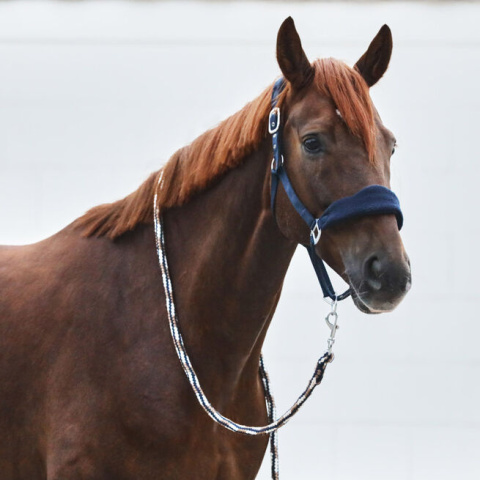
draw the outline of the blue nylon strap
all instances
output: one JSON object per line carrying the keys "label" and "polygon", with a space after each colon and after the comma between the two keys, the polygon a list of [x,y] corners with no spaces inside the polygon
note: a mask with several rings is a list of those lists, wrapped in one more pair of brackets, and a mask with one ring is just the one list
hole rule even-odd
{"label": "blue nylon strap", "polygon": [[[333,300],[340,299],[337,295],[332,285],[325,266],[323,261],[317,254],[315,250],[315,245],[311,244],[306,247],[308,253],[313,267],[322,290],[324,298],[328,297]],[[347,298],[349,293],[348,289],[346,295],[342,293],[342,297],[345,295],[345,298]]]}
{"label": "blue nylon strap", "polygon": [[396,216],[397,224],[400,231],[403,225],[403,216],[400,207],[399,201],[395,194],[389,189],[383,186],[377,185],[371,185],[364,188],[354,195],[340,199],[332,203],[318,220],[318,226],[321,230],[334,225],[356,218],[363,216],[386,214],[384,215],[392,214]]}
{"label": "blue nylon strap", "polygon": [[272,136],[273,156],[272,167],[271,190],[271,208],[273,213],[275,210],[275,201],[279,178],[277,173],[283,162],[283,158],[281,153],[282,147],[282,134],[280,114],[280,110],[275,108],[278,100],[278,97],[283,90],[286,84],[282,77],[275,82],[272,93],[272,110],[269,116],[269,132]]}
{"label": "blue nylon strap", "polygon": [[281,94],[284,89],[286,85],[286,80],[282,77],[278,79],[277,79],[273,86],[271,104],[272,108],[276,107],[278,100],[279,95]]}
{"label": "blue nylon strap", "polygon": [[316,243],[313,233],[314,228],[321,230],[359,217],[375,215],[395,215],[399,230],[403,224],[403,217],[398,199],[394,193],[386,187],[378,185],[371,185],[364,188],[352,196],[342,198],[332,203],[320,218],[315,218],[298,197],[289,179],[284,166],[284,160],[282,154],[282,136],[280,110],[276,107],[279,96],[285,86],[285,79],[281,78],[274,83],[272,95],[272,110],[269,117],[269,131],[272,135],[273,157],[271,172],[271,208],[275,217],[275,204],[279,181],[280,181],[292,205],[310,229],[310,244],[306,247],[319,282],[324,296],[335,300],[341,300],[348,297],[350,290],[338,296],[334,290],[322,259],[318,256],[315,250]]}
{"label": "blue nylon strap", "polygon": [[312,231],[316,223],[316,219],[308,210],[298,197],[289,179],[285,169],[281,164],[276,171],[276,175],[281,182],[288,197],[293,206]]}

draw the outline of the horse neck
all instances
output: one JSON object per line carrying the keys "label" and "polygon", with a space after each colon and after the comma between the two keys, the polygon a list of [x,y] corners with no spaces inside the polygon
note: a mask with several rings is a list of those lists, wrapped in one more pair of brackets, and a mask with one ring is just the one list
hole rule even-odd
{"label": "horse neck", "polygon": [[215,186],[199,195],[182,207],[168,210],[164,215],[167,249],[179,321],[188,352],[201,378],[222,378],[222,386],[234,385],[248,367],[257,376],[259,358],[265,334],[279,298],[284,278],[295,248],[294,244],[280,234],[270,209],[270,183],[269,164],[271,153],[265,141],[263,147],[248,157],[242,165],[231,171]]}

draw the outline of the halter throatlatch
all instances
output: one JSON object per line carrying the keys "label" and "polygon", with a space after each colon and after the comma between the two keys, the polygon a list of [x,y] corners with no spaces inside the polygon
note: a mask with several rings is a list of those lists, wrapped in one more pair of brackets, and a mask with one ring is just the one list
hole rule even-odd
{"label": "halter throatlatch", "polygon": [[272,96],[272,109],[269,116],[269,132],[272,136],[273,156],[271,167],[271,207],[273,214],[275,210],[275,203],[279,180],[280,181],[292,205],[310,229],[310,242],[306,247],[324,295],[334,301],[339,301],[348,297],[351,293],[349,289],[341,295],[337,295],[334,290],[322,259],[316,254],[315,247],[320,239],[321,231],[327,228],[358,217],[383,214],[392,214],[396,216],[398,228],[401,229],[403,222],[403,217],[398,198],[390,189],[379,185],[371,185],[364,188],[354,195],[340,199],[332,203],[319,218],[314,217],[298,197],[288,177],[285,167],[285,161],[282,151],[282,135],[280,109],[277,105],[278,97],[285,87],[285,80],[281,77],[274,85]]}

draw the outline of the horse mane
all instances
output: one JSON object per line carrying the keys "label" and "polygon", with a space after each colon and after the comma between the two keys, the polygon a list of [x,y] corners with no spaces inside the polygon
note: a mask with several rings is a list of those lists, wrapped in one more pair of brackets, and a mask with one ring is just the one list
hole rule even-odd
{"label": "horse mane", "polygon": [[[146,181],[135,191],[123,199],[113,203],[96,206],[81,217],[74,221],[73,226],[82,230],[84,236],[105,236],[113,240],[135,228],[138,224],[151,222],[153,218],[153,196],[157,192],[157,205],[163,210],[184,204],[197,194],[211,186],[230,170],[240,165],[247,156],[257,149],[267,135],[267,120],[271,105],[271,85],[260,94],[261,95],[214,128],[205,132],[190,144],[178,150],[160,170],[150,175]],[[316,60],[313,64],[315,74],[313,81],[320,92],[332,100],[351,132],[362,140],[372,162],[375,145],[375,135],[373,107],[369,94],[368,86],[359,73],[340,61],[331,58]],[[287,85],[278,102],[279,107],[289,92],[291,87]],[[161,176],[162,188],[157,188]]]}

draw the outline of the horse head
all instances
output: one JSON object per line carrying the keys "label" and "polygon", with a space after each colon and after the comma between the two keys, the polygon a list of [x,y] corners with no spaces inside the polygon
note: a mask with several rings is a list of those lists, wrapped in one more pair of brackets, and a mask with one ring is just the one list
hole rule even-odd
{"label": "horse head", "polygon": [[[390,161],[396,145],[394,134],[384,126],[370,98],[369,90],[384,74],[388,66],[392,49],[392,39],[389,27],[384,25],[353,69],[335,59],[323,59],[310,63],[304,52],[292,19],[288,18],[280,28],[277,41],[277,57],[280,68],[287,83],[281,99],[283,134],[283,147],[288,175],[298,196],[313,215],[319,217],[334,201],[353,195],[372,184],[390,188]],[[390,311],[397,306],[411,286],[410,264],[400,236],[396,216],[389,213],[354,218],[323,230],[315,251],[350,285],[355,305],[366,314]],[[283,189],[279,189],[275,207],[275,214],[280,231],[290,240],[303,244],[308,244],[308,229],[292,206]]]}

